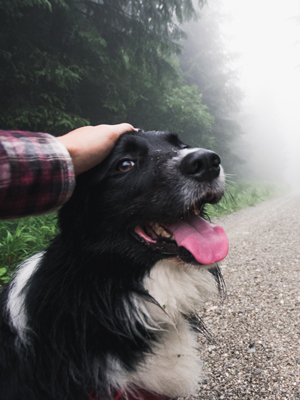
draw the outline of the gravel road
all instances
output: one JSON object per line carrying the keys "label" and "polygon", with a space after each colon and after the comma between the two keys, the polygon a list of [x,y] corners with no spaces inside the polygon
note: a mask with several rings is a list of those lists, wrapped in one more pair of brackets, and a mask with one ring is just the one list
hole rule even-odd
{"label": "gravel road", "polygon": [[227,288],[228,296],[222,304],[210,302],[202,313],[203,319],[209,331],[213,334],[214,340],[208,343],[204,337],[199,338],[203,363],[207,378],[201,383],[199,393],[194,399],[300,399],[300,194],[274,199],[213,221],[224,226],[230,241],[230,253],[221,266]]}

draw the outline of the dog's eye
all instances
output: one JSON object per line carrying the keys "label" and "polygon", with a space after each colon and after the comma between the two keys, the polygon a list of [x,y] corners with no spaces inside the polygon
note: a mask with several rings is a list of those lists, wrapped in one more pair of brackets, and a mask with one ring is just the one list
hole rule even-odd
{"label": "dog's eye", "polygon": [[122,172],[124,172],[128,170],[134,166],[135,162],[131,160],[125,160],[121,161],[118,165],[117,169]]}

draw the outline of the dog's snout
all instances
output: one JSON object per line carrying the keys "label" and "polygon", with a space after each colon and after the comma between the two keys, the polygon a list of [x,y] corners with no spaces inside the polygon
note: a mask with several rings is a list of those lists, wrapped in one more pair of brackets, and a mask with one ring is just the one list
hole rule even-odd
{"label": "dog's snout", "polygon": [[219,156],[215,153],[208,150],[200,149],[186,155],[182,160],[180,165],[180,169],[183,174],[190,175],[199,181],[210,181],[218,177],[220,172],[220,165],[221,161]]}

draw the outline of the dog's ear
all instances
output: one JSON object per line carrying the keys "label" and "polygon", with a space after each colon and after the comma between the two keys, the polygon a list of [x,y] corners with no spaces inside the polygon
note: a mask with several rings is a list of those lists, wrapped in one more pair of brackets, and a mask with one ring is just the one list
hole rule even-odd
{"label": "dog's ear", "polygon": [[58,221],[61,233],[69,240],[76,240],[76,235],[71,233],[79,229],[81,233],[81,237],[83,237],[85,232],[87,232],[89,228],[89,221],[88,216],[91,203],[91,199],[93,199],[95,191],[101,191],[101,184],[104,178],[106,177],[109,166],[104,162],[95,167],[77,176],[75,188],[73,193],[69,200],[65,203],[58,213]]}
{"label": "dog's ear", "polygon": [[87,186],[92,187],[101,183],[101,182],[105,177],[108,171],[109,167],[109,163],[105,159],[104,161],[93,168],[81,174],[76,177],[76,187],[81,188],[86,188]]}
{"label": "dog's ear", "polygon": [[93,191],[93,189],[99,187],[101,183],[107,174],[109,166],[105,159],[105,161],[91,169],[78,175],[76,178],[76,182],[74,191],[71,197],[66,204],[68,209],[71,205],[76,204],[80,205]]}

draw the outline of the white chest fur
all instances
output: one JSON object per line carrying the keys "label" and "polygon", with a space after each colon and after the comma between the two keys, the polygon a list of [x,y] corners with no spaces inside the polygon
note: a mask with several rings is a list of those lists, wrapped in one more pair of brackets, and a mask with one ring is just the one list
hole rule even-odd
{"label": "white chest fur", "polygon": [[197,338],[184,316],[194,314],[207,299],[217,293],[216,284],[211,274],[206,269],[197,269],[193,266],[180,264],[170,260],[164,260],[156,264],[152,270],[150,276],[145,278],[144,286],[165,311],[165,313],[154,304],[146,305],[151,317],[158,325],[163,324],[163,330],[160,342],[155,344],[152,349],[153,353],[146,356],[145,361],[140,368],[130,379],[137,386],[172,397],[176,397],[194,393],[201,374],[201,367],[197,352]]}

